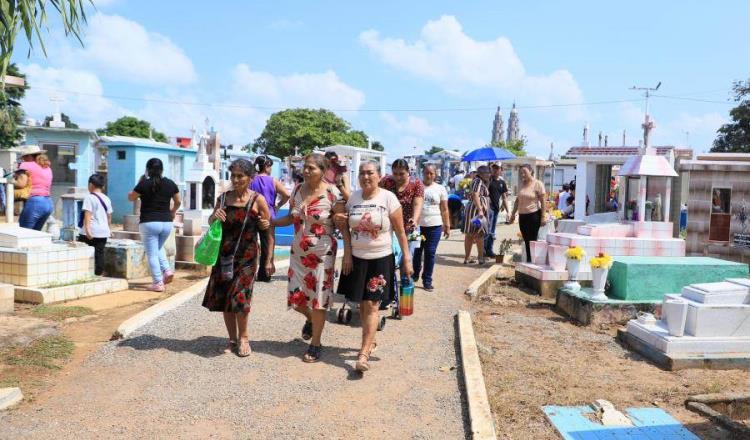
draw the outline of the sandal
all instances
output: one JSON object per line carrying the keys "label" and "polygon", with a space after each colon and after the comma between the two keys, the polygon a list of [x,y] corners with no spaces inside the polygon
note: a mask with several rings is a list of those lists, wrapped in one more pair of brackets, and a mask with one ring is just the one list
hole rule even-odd
{"label": "sandal", "polygon": [[313,332],[312,326],[312,322],[308,320],[303,326],[302,331],[302,339],[305,340],[310,340],[312,337],[312,330]]}
{"label": "sandal", "polygon": [[[357,361],[355,365],[355,369],[360,372],[365,372],[369,370],[370,369],[369,362],[369,355],[366,354],[362,352],[361,351],[358,355]],[[364,361],[359,360],[364,357]]]}
{"label": "sandal", "polygon": [[229,340],[228,344],[225,346],[222,352],[225,354],[232,353],[236,351],[238,347],[237,341],[231,340]]}
{"label": "sandal", "polygon": [[252,351],[249,342],[250,341],[246,339],[242,339],[238,347],[237,355],[240,357],[248,357],[251,353]]}
{"label": "sandal", "polygon": [[307,351],[303,357],[303,362],[309,363],[313,363],[317,362],[320,358],[322,349],[322,345],[316,346],[310,344]]}

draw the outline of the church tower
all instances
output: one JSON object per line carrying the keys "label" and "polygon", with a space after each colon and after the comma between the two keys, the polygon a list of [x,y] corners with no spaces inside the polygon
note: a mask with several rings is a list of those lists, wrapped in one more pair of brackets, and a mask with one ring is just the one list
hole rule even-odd
{"label": "church tower", "polygon": [[494,118],[492,132],[491,143],[494,144],[503,140],[504,134],[503,118],[499,105]]}
{"label": "church tower", "polygon": [[508,124],[507,141],[509,143],[518,139],[520,139],[519,121],[518,116],[518,112],[516,108],[515,101],[510,113]]}

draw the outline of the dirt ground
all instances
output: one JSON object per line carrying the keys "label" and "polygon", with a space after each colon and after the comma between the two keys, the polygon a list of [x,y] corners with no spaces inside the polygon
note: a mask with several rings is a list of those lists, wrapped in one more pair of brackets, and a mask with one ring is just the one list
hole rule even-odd
{"label": "dirt ground", "polygon": [[[54,385],[61,375],[68,375],[85,359],[88,354],[110,340],[113,333],[122,322],[139,312],[195,283],[204,277],[188,271],[177,271],[174,280],[163,293],[149,292],[150,279],[137,280],[131,281],[129,290],[56,304],[54,306],[73,307],[84,307],[90,309],[91,313],[84,316],[58,321],[42,318],[34,312],[36,305],[16,302],[12,325],[18,326],[17,331],[30,333],[26,335],[12,335],[30,342],[44,338],[62,338],[73,343],[75,347],[71,354],[54,360],[54,368],[31,364],[14,365],[3,362],[3,356],[0,356],[0,387],[12,386],[21,388],[27,401],[33,401]],[[9,350],[23,351],[23,346],[4,347],[6,355]],[[29,330],[21,329],[17,322],[30,322]],[[52,331],[38,331],[45,324]]]}
{"label": "dirt ground", "polygon": [[737,370],[719,371],[693,369],[671,372],[661,370],[640,356],[622,347],[615,339],[617,327],[596,329],[578,326],[554,310],[554,304],[520,290],[511,279],[513,268],[503,269],[504,279],[497,282],[491,293],[479,298],[474,304],[474,324],[490,402],[495,418],[499,438],[518,439],[559,439],[555,430],[546,420],[540,407],[544,405],[585,405],[597,399],[608,399],[620,410],[631,407],[661,407],[702,438],[714,440],[731,438],[728,433],[697,414],[685,409],[684,402],[687,397],[696,394],[725,392],[750,393],[750,372]]}

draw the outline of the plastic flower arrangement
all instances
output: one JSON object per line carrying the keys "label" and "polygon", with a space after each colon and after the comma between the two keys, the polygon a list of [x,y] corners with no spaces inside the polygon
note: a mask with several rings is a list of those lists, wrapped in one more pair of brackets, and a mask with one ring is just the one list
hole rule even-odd
{"label": "plastic flower arrangement", "polygon": [[423,241],[427,239],[424,235],[420,235],[420,234],[417,230],[414,231],[407,235],[407,240],[410,241]]}
{"label": "plastic flower arrangement", "polygon": [[567,258],[581,261],[585,256],[586,254],[584,250],[580,246],[576,246],[574,247],[569,247],[565,252],[566,259]]}
{"label": "plastic flower arrangement", "polygon": [[590,265],[592,269],[611,269],[613,262],[613,258],[609,255],[605,253],[599,253],[597,256],[590,259]]}

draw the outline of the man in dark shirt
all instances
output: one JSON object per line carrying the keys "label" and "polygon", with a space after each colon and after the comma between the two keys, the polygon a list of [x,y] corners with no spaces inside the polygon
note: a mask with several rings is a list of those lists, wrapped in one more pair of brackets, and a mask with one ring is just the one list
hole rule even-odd
{"label": "man in dark shirt", "polygon": [[508,191],[506,183],[502,177],[503,169],[501,165],[495,163],[491,165],[492,175],[489,186],[490,212],[488,213],[490,222],[490,231],[486,236],[484,241],[485,251],[485,255],[492,257],[496,256],[493,250],[494,245],[496,226],[499,214],[504,207],[507,212],[507,206],[506,195]]}

